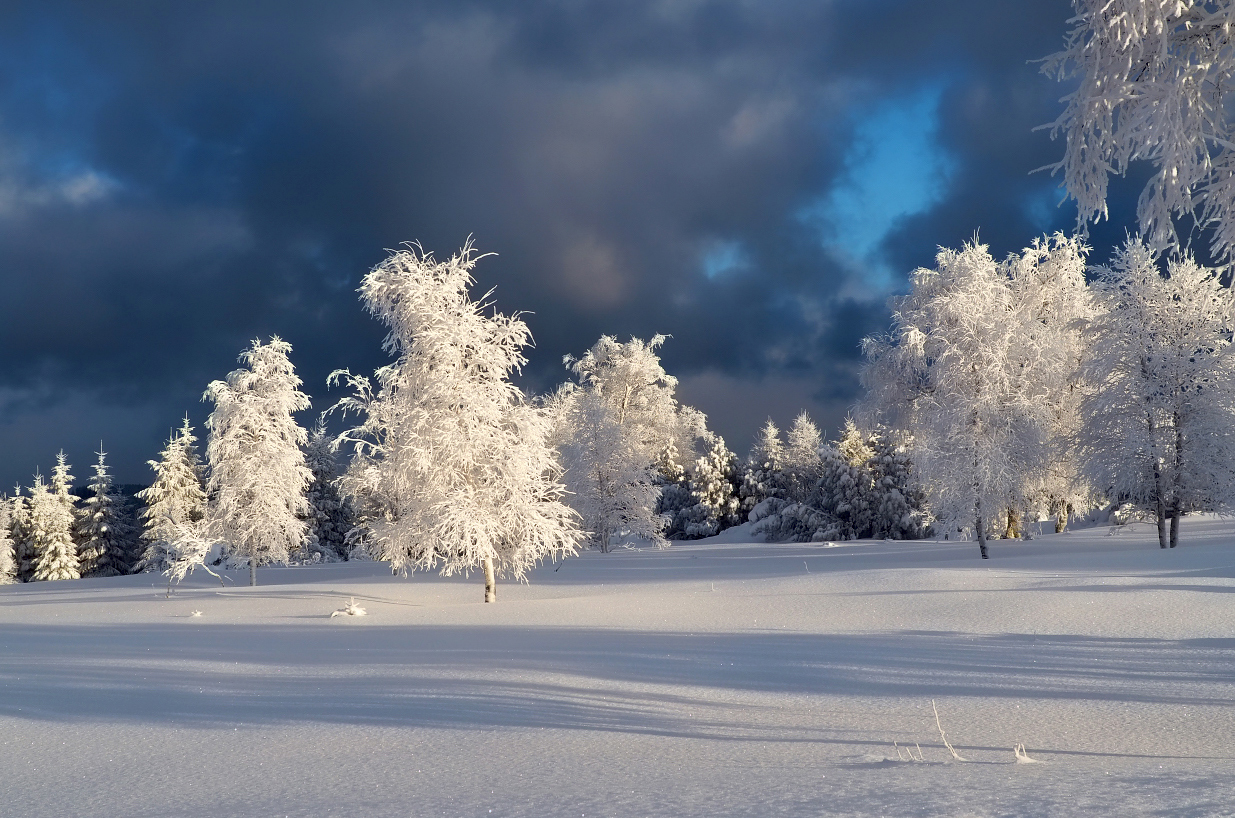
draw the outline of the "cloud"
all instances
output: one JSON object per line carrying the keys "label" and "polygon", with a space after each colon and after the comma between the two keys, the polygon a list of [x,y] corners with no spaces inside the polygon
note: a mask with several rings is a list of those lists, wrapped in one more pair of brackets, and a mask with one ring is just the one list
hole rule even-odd
{"label": "cloud", "polygon": [[[886,321],[881,299],[914,266],[975,231],[1013,250],[1053,221],[1040,203],[1053,182],[1026,174],[1061,150],[1030,127],[1052,118],[1060,91],[1025,62],[1058,47],[1069,11],[1066,0],[1020,4],[902,2],[873,17],[870,8],[843,3],[641,2],[262,3],[224,13],[208,4],[118,6],[51,0],[5,12],[0,60],[0,347],[6,350],[0,388],[42,395],[42,409],[11,403],[6,423],[52,453],[97,415],[117,424],[113,454],[120,479],[145,479],[145,461],[186,408],[201,422],[200,390],[227,372],[248,340],[277,333],[288,340],[317,410],[329,402],[323,378],[339,365],[365,372],[382,363],[380,328],[361,312],[354,291],[362,275],[398,243],[412,239],[445,256],[473,235],[479,249],[498,253],[477,266],[478,281],[503,312],[526,311],[537,343],[522,383],[544,390],[566,377],[560,356],[584,351],[600,335],[674,335],[663,351],[666,366],[697,389],[702,410],[741,440],[760,400],[771,406],[809,400],[830,418],[856,396],[857,342]],[[800,214],[827,202],[831,239]]]}

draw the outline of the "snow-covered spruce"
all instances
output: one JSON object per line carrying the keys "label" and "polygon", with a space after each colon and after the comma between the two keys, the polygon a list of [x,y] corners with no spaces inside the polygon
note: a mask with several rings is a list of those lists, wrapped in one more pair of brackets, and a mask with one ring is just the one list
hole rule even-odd
{"label": "snow-covered spruce", "polygon": [[72,538],[73,518],[68,506],[57,493],[51,490],[41,476],[36,476],[31,492],[28,526],[33,555],[33,568],[30,579],[36,581],[75,579],[80,578],[77,550]]}
{"label": "snow-covered spruce", "polygon": [[82,576],[115,576],[129,573],[132,567],[132,532],[120,511],[118,500],[112,493],[112,481],[105,462],[105,454],[100,447],[94,476],[89,485],[91,494],[84,502],[78,518],[75,538],[78,544],[79,565]]}
{"label": "snow-covered spruce", "polygon": [[34,568],[34,545],[31,537],[28,501],[22,495],[22,489],[19,484],[14,491],[14,496],[11,501],[9,531],[13,545],[16,568],[16,581],[21,582],[30,582]]}
{"label": "snow-covered spruce", "polygon": [[146,506],[142,511],[143,531],[141,537],[144,548],[141,558],[134,567],[134,571],[164,571],[167,567],[167,543],[175,537],[178,526],[199,522],[204,518],[206,498],[202,478],[202,468],[194,444],[197,440],[186,416],[179,431],[172,434],[160,455],[160,459],[148,461],[156,476],[151,486],[138,492],[137,497],[145,502]]}
{"label": "snow-covered spruce", "polygon": [[383,346],[396,360],[375,372],[376,392],[368,378],[336,371],[331,381],[345,380],[356,392],[335,405],[343,412],[357,411],[365,420],[341,439],[356,446],[356,455],[343,481],[344,491],[363,504],[372,535],[367,550],[399,572],[439,568],[445,575],[484,568],[486,602],[496,601],[496,577],[523,578],[529,568],[547,556],[573,554],[582,537],[577,514],[562,502],[561,466],[550,442],[551,420],[545,410],[530,403],[508,378],[526,362],[522,351],[531,337],[524,321],[497,313],[486,315],[486,304],[471,301],[472,270],[478,257],[470,244],[442,263],[415,245],[394,253],[365,276],[360,291],[366,309],[390,329]]}
{"label": "snow-covered spruce", "polygon": [[309,558],[331,562],[347,558],[347,535],[353,526],[350,504],[342,497],[337,484],[339,478],[336,449],[333,441],[320,422],[311,432],[304,447],[305,464],[313,476],[305,494],[308,505],[306,552]]}
{"label": "snow-covered spruce", "polygon": [[1182,216],[1195,217],[1196,223],[1213,228],[1211,248],[1215,256],[1229,261],[1235,245],[1235,132],[1228,100],[1235,69],[1235,55],[1229,35],[1235,22],[1235,4],[1228,0],[1072,0],[1076,12],[1063,49],[1042,63],[1042,72],[1067,82],[1079,79],[1078,87],[1064,98],[1067,108],[1049,127],[1053,137],[1062,134],[1066,140],[1065,157],[1049,168],[1062,174],[1067,193],[1077,202],[1079,225],[1107,217],[1108,176],[1125,174],[1137,160],[1147,161],[1154,169],[1140,195],[1136,212],[1140,227],[1155,251],[1179,246],[1174,219]]}
{"label": "snow-covered spruce", "polygon": [[784,444],[780,438],[780,431],[773,421],[769,418],[759,432],[742,471],[739,492],[741,506],[740,515],[749,521],[752,510],[769,497],[779,497],[781,490],[781,468],[783,457]]}
{"label": "snow-covered spruce", "polygon": [[304,492],[313,479],[301,447],[307,443],[307,434],[291,415],[310,407],[309,398],[298,390],[301,384],[288,357],[292,346],[276,336],[267,345],[256,339],[238,358],[244,366],[229,373],[225,381],[212,381],[202,398],[216,404],[206,424],[208,430],[207,459],[209,466],[207,522],[210,535],[227,543],[229,559],[248,563],[251,584],[256,585],[257,568],[261,565],[286,563],[291,555],[304,549],[308,508]]}
{"label": "snow-covered spruce", "polygon": [[1227,511],[1235,488],[1235,446],[1229,431],[1235,404],[1235,354],[1230,335],[1234,306],[1230,289],[1221,285],[1217,271],[1203,268],[1190,259],[1171,261],[1163,277],[1148,246],[1132,239],[1117,251],[1111,265],[1098,268],[1094,287],[1102,312],[1092,325],[1084,368],[1093,388],[1084,401],[1084,422],[1080,432],[1080,454],[1092,482],[1106,490],[1115,504],[1131,503],[1155,516],[1161,548],[1174,547],[1178,541],[1179,516],[1187,511]]}
{"label": "snow-covered spruce", "polygon": [[11,528],[13,503],[6,497],[0,497],[0,584],[10,584],[17,581],[17,565]]}

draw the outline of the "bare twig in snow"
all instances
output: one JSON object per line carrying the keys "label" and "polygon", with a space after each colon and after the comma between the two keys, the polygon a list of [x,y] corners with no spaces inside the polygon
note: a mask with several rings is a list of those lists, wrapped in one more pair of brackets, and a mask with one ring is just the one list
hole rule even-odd
{"label": "bare twig in snow", "polygon": [[1028,756],[1027,752],[1023,743],[1014,746],[1014,752],[1016,763],[1030,763],[1028,764],[1040,763],[1039,761]]}
{"label": "bare twig in snow", "polygon": [[943,743],[955,760],[964,762],[968,760],[958,754],[954,747],[950,744],[942,727],[940,717],[934,700],[932,700],[932,707]]}

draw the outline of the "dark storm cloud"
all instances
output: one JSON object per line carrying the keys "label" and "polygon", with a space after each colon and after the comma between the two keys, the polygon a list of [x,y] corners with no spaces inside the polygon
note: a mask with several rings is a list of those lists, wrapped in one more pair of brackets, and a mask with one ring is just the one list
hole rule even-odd
{"label": "dark storm cloud", "polygon": [[[0,437],[0,479],[19,480],[66,445],[81,475],[97,439],[107,440],[122,479],[140,481],[166,430],[186,409],[199,424],[208,410],[197,401],[207,381],[225,374],[250,338],[278,333],[294,345],[294,359],[318,410],[330,402],[322,381],[337,366],[364,372],[381,363],[379,328],[361,312],[353,291],[364,272],[400,241],[417,240],[444,257],[472,234],[480,250],[499,253],[477,266],[478,279],[503,311],[525,310],[537,341],[524,385],[541,390],[564,378],[561,355],[581,352],[600,335],[672,333],[663,360],[735,449],[743,452],[762,414],[784,422],[803,405],[832,427],[856,396],[857,342],[887,322],[877,265],[897,276],[978,230],[1004,252],[1071,218],[1053,207],[1053,181],[1026,172],[1055,158],[1060,147],[1029,128],[1053,118],[1060,90],[1025,63],[1058,47],[1068,3],[666,3],[255,3],[220,12],[217,4],[29,4],[0,11]],[[928,87],[942,88],[933,146],[948,159],[949,179],[924,208],[896,218],[876,257],[843,260],[807,213],[844,174],[863,109],[882,100],[911,99]]]}

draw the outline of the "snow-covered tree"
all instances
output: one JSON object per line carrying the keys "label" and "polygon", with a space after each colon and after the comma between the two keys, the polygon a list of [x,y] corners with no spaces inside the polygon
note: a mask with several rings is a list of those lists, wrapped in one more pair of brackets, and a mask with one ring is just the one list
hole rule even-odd
{"label": "snow-covered tree", "polygon": [[1026,501],[1026,510],[1036,515],[1043,513],[1056,517],[1056,533],[1065,530],[1070,512],[1087,510],[1093,493],[1083,474],[1074,444],[1081,420],[1080,405],[1089,388],[1080,367],[1087,350],[1086,329],[1097,312],[1085,280],[1085,259],[1088,249],[1077,239],[1058,234],[1038,239],[1021,253],[1012,255],[1004,262],[1017,309],[1026,312],[1030,327],[1044,348],[1055,351],[1043,365],[1027,371],[1022,378],[1036,377],[1034,384],[1023,380],[1020,389],[1034,395],[1047,411],[1048,437],[1043,452],[1044,468],[1028,473],[1020,492]]}
{"label": "snow-covered tree", "polygon": [[869,536],[873,523],[872,498],[873,479],[866,466],[874,453],[865,437],[851,419],[847,419],[841,438],[834,444],[826,444],[821,447],[822,463],[819,484],[819,507],[836,519],[837,524],[834,530],[828,532],[828,539],[849,540]]}
{"label": "snow-covered tree", "polygon": [[347,535],[353,526],[350,504],[346,502],[339,491],[337,453],[333,441],[320,422],[310,434],[304,448],[306,466],[312,474],[312,481],[305,493],[309,510],[306,549],[309,554],[319,554],[324,561],[336,561],[347,556]]}
{"label": "snow-covered tree", "polygon": [[755,507],[770,497],[779,497],[783,489],[783,477],[781,470],[784,453],[784,445],[780,437],[780,431],[770,417],[760,429],[742,472],[739,494],[742,516],[747,519]]}
{"label": "snow-covered tree", "polygon": [[367,549],[399,571],[438,568],[446,575],[483,567],[487,602],[496,600],[496,576],[524,577],[528,569],[546,556],[572,554],[581,538],[576,514],[562,502],[561,466],[550,442],[553,422],[546,410],[530,404],[509,377],[526,362],[522,350],[530,341],[530,330],[517,316],[486,315],[486,304],[473,302],[468,293],[477,256],[469,244],[447,261],[439,262],[416,246],[394,253],[366,275],[359,292],[368,311],[390,328],[383,348],[397,359],[376,372],[376,392],[367,378],[336,372],[331,380],[344,379],[357,391],[335,405],[344,411],[360,411],[365,423],[344,434],[359,450],[344,483],[345,491],[365,503],[372,536]]}
{"label": "snow-covered tree", "polygon": [[9,530],[13,545],[16,568],[16,579],[20,582],[30,582],[33,574],[35,554],[29,524],[29,506],[22,494],[22,486],[16,485],[11,503]]}
{"label": "snow-covered tree", "polygon": [[202,468],[194,444],[197,440],[186,416],[180,429],[170,437],[158,460],[147,461],[156,474],[151,486],[138,492],[137,497],[145,502],[146,506],[141,513],[143,528],[141,539],[145,546],[142,557],[134,567],[136,571],[148,570],[161,571],[166,569],[167,544],[176,536],[177,526],[200,521],[204,518],[206,501],[202,477]]}
{"label": "snow-covered tree", "polygon": [[1050,127],[1052,136],[1062,133],[1066,140],[1065,157],[1050,169],[1062,172],[1067,193],[1077,201],[1080,224],[1106,217],[1109,175],[1123,175],[1138,159],[1152,164],[1153,174],[1137,201],[1139,226],[1154,250],[1179,246],[1173,219],[1180,216],[1195,217],[1199,224],[1214,228],[1212,248],[1216,256],[1229,258],[1235,243],[1235,132],[1229,100],[1235,63],[1231,31],[1235,21],[1235,4],[1228,0],[1072,0],[1076,13],[1063,50],[1045,59],[1042,71],[1061,80],[1079,79],[1079,88],[1065,97],[1066,109]]}
{"label": "snow-covered tree", "polygon": [[0,496],[0,584],[10,584],[17,581],[17,566],[13,540],[11,531],[12,525],[12,511],[13,503],[6,497]]}
{"label": "snow-covered tree", "polygon": [[737,456],[727,448],[720,434],[714,433],[706,455],[696,461],[693,492],[696,502],[704,508],[712,534],[740,523],[740,501],[738,497],[739,480]]}
{"label": "snow-covered tree", "polygon": [[71,533],[74,533],[80,512],[77,502],[78,498],[71,493],[74,479],[65,453],[62,449],[57,455],[57,462],[52,472],[50,487],[53,494],[65,508],[71,521]]}
{"label": "snow-covered tree", "polygon": [[301,383],[289,358],[291,345],[275,336],[267,345],[256,339],[239,357],[242,367],[229,373],[225,381],[212,381],[202,397],[216,405],[208,420],[207,462],[209,466],[207,523],[210,534],[228,543],[230,559],[248,563],[251,585],[256,585],[257,566],[286,563],[292,553],[301,551],[305,545],[308,508],[304,492],[314,479],[301,448],[308,440],[307,433],[291,415],[310,407],[309,398],[298,390]]}
{"label": "snow-covered tree", "polygon": [[669,545],[662,533],[667,521],[655,511],[660,492],[653,465],[646,461],[644,448],[623,430],[608,402],[595,392],[580,389],[572,391],[565,407],[565,422],[570,431],[569,436],[560,446],[569,504],[579,513],[590,540],[607,553],[615,537],[631,536],[650,541],[663,547]]}
{"label": "snow-covered tree", "polygon": [[787,445],[783,451],[781,471],[783,475],[785,498],[795,502],[807,502],[815,492],[822,468],[820,449],[823,442],[822,433],[804,410],[796,416],[787,433]]}
{"label": "snow-covered tree", "polygon": [[881,430],[870,437],[868,444],[873,453],[865,465],[872,478],[870,507],[872,512],[872,537],[890,539],[915,539],[923,536],[927,523],[924,495],[906,445],[898,440],[899,435]]}
{"label": "snow-covered tree", "polygon": [[1179,516],[1187,511],[1229,509],[1235,486],[1235,445],[1230,432],[1235,405],[1235,350],[1231,343],[1233,308],[1231,291],[1220,283],[1219,274],[1187,258],[1169,262],[1166,277],[1160,274],[1150,247],[1132,239],[1117,251],[1110,266],[1098,267],[1094,289],[1103,312],[1093,321],[1085,370],[1095,387],[1084,403],[1085,422],[1081,430],[1081,454],[1095,485],[1107,491],[1115,502],[1131,501],[1156,515],[1161,547],[1169,545],[1165,522],[1170,519],[1169,546],[1177,544]]}
{"label": "snow-covered tree", "polygon": [[131,531],[119,508],[118,499],[112,494],[112,481],[105,462],[105,454],[100,446],[94,477],[89,485],[91,496],[86,499],[81,513],[78,518],[75,538],[78,544],[79,568],[83,576],[113,576],[127,574],[131,569]]}
{"label": "snow-covered tree", "polygon": [[68,506],[44,481],[41,476],[37,474],[31,493],[28,525],[34,553],[32,581],[75,579],[80,578],[77,550],[72,538],[73,518]]}
{"label": "snow-covered tree", "polygon": [[972,530],[983,558],[988,556],[986,542],[992,519],[1004,517],[1020,506],[1029,475],[1040,470],[1050,428],[1049,412],[1033,389],[1058,363],[1061,352],[1048,346],[1050,338],[1014,298],[1008,275],[983,245],[970,244],[958,251],[941,249],[934,269],[919,268],[912,275],[912,292],[892,301],[894,326],[891,335],[865,339],[863,346],[867,360],[861,375],[868,391],[862,413],[870,420],[903,429],[911,436],[913,461],[920,469],[940,531]]}

